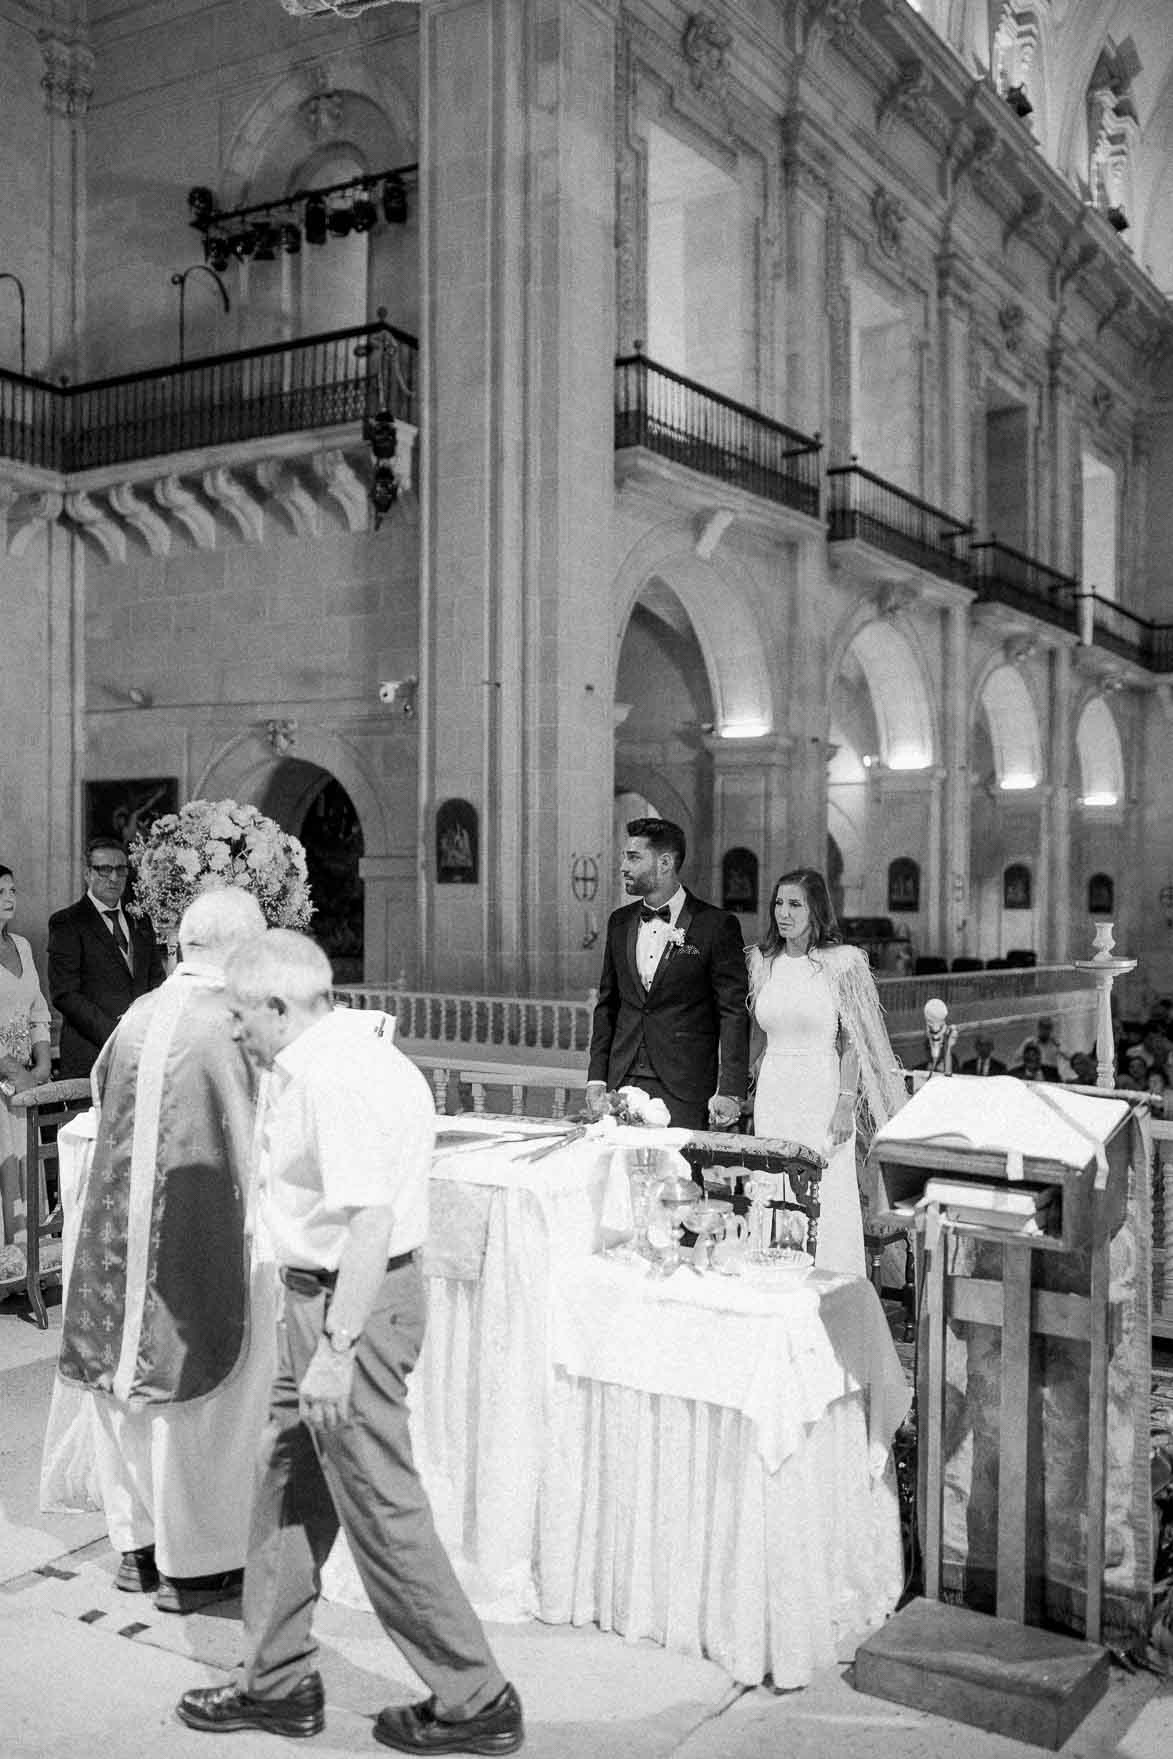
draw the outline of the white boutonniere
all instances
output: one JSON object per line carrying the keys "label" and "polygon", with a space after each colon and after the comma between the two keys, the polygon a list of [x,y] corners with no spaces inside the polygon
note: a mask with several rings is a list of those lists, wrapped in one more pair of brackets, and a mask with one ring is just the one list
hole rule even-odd
{"label": "white boutonniere", "polygon": [[685,932],[678,924],[666,927],[666,937],[667,943],[677,950],[685,946]]}

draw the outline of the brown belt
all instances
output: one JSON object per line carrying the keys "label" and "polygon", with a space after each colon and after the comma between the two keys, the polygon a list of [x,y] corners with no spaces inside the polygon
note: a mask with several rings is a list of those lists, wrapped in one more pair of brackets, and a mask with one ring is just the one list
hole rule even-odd
{"label": "brown belt", "polygon": [[[296,1293],[312,1296],[334,1289],[339,1272],[288,1266],[280,1266],[279,1273],[281,1282]],[[413,1250],[388,1258],[386,1269],[388,1273],[410,1264],[415,1256]]]}

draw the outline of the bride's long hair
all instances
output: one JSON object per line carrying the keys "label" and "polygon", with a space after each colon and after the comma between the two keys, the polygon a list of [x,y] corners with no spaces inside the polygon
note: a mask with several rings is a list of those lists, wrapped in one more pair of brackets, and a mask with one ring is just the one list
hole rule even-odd
{"label": "bride's long hair", "polygon": [[778,929],[775,910],[779,891],[786,885],[800,885],[810,914],[810,939],[808,954],[819,948],[840,945],[843,939],[825,877],[820,871],[807,867],[801,867],[783,874],[776,881],[771,895],[767,926],[757,948],[768,963],[781,951],[785,943]]}

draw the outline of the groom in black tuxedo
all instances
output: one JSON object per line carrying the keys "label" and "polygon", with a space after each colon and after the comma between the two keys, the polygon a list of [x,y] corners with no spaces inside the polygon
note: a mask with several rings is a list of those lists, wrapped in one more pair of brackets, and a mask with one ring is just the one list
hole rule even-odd
{"label": "groom in black tuxedo", "polygon": [[87,891],[78,902],[51,915],[48,926],[48,970],[50,1001],[63,1017],[58,1072],[59,1079],[87,1077],[99,1050],[133,1001],[159,985],[165,976],[162,958],[150,925],[127,915],[121,906],[129,872],[126,851],[119,841],[94,837],[87,846],[86,867]]}
{"label": "groom in black tuxedo", "polygon": [[673,1125],[697,1130],[736,1127],[748,1081],[747,969],[741,932],[735,917],[687,892],[678,879],[686,851],[683,830],[668,821],[646,818],[629,821],[621,871],[626,890],[636,901],[614,912],[609,919],[589,1056],[587,1109],[593,1116],[602,1113],[606,1091],[630,1084],[666,1101]]}

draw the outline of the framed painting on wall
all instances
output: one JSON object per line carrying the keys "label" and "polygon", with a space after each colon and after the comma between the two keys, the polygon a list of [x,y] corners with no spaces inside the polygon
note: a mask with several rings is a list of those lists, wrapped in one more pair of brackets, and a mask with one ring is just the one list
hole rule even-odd
{"label": "framed painting on wall", "polygon": [[158,818],[178,810],[179,785],[177,777],[115,780],[87,780],[84,785],[84,837],[86,842],[98,835],[114,837],[128,850],[137,836],[147,834]]}

